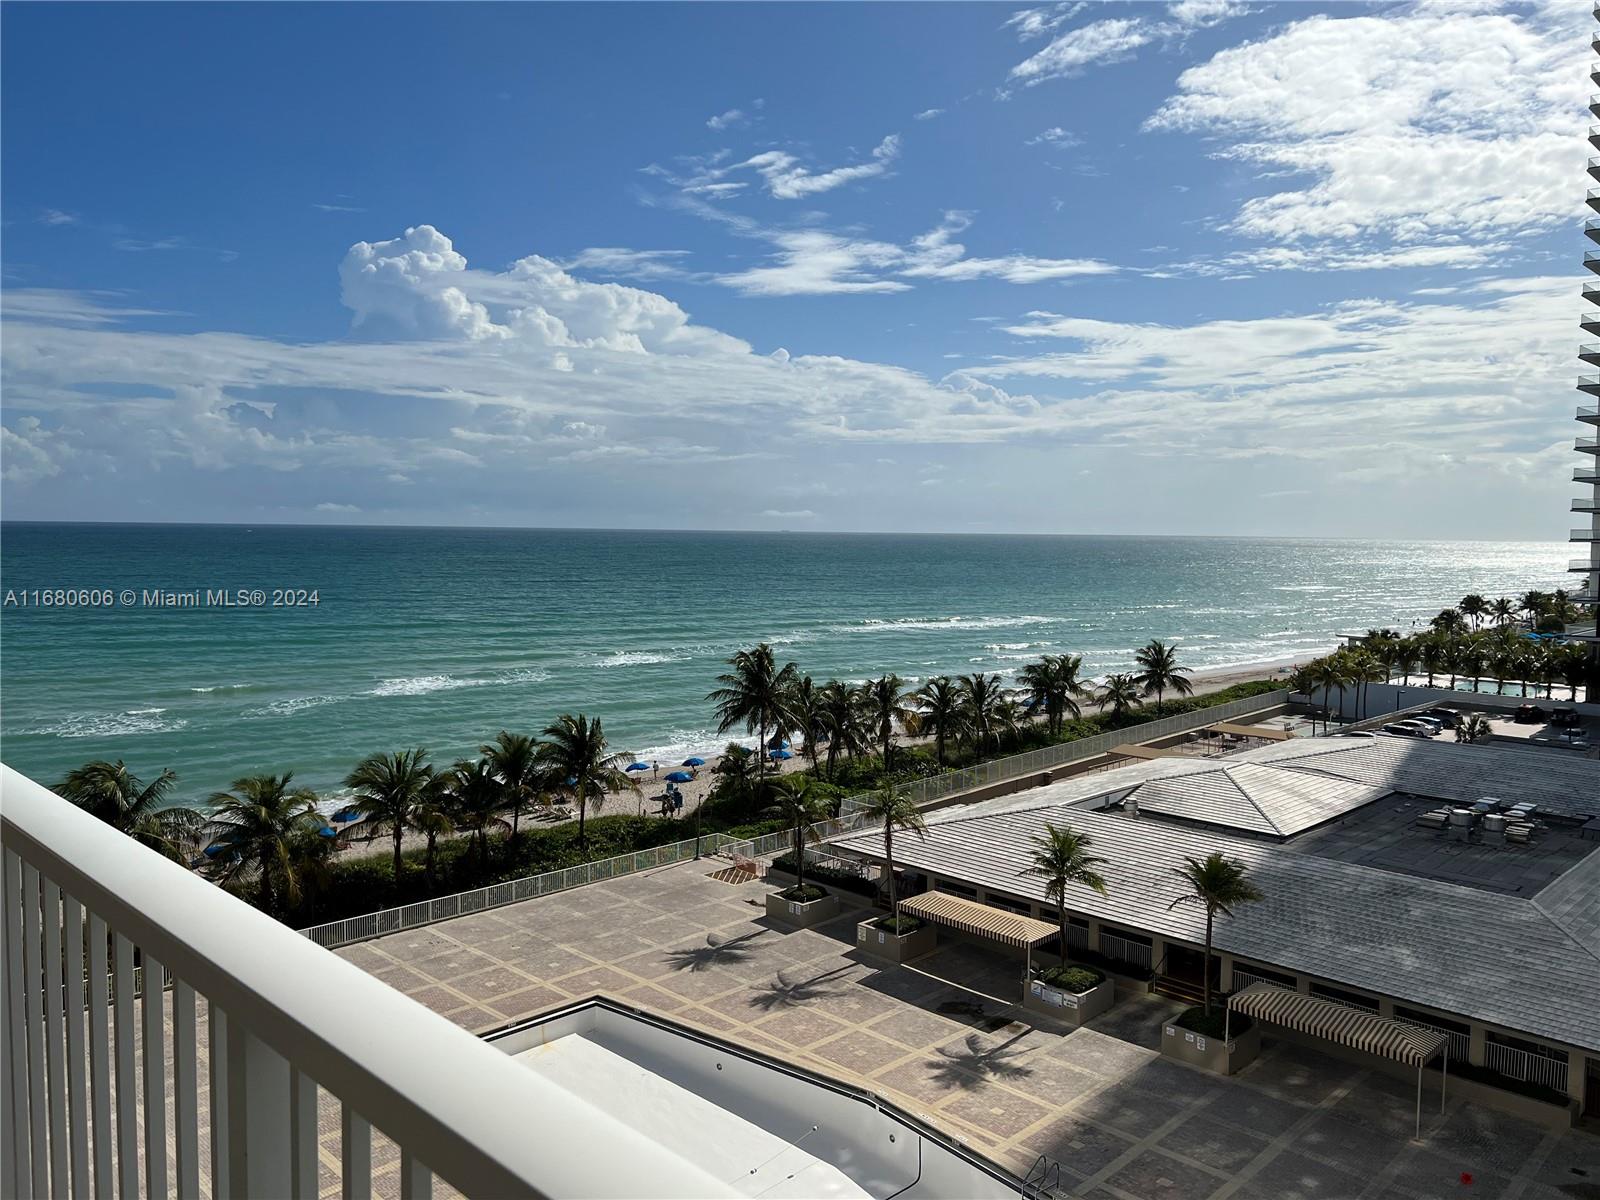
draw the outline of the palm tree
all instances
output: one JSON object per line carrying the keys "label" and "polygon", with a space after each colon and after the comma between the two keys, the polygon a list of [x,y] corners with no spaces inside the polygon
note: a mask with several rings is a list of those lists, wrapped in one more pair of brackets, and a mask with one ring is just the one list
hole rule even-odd
{"label": "palm tree", "polygon": [[886,782],[870,795],[858,812],[869,823],[883,822],[885,858],[885,877],[888,895],[889,913],[896,932],[900,932],[897,908],[897,889],[893,853],[893,835],[896,829],[913,832],[920,838],[925,838],[926,825],[921,813],[907,792]]}
{"label": "palm tree", "polygon": [[1059,736],[1066,714],[1070,712],[1074,719],[1082,715],[1078,701],[1089,698],[1089,690],[1081,680],[1082,658],[1076,654],[1045,655],[1039,662],[1027,664],[1018,675],[1018,682],[1029,691],[1034,704],[1044,708],[1051,737]]}
{"label": "palm tree", "polygon": [[162,804],[178,777],[172,770],[165,770],[148,785],[131,773],[122,760],[111,762],[96,759],[70,771],[54,790],[63,798],[149,848],[180,862],[187,860],[206,820],[203,814],[186,806]]}
{"label": "palm tree", "polygon": [[1160,714],[1164,692],[1170,690],[1179,695],[1186,696],[1192,694],[1192,685],[1187,678],[1190,669],[1178,665],[1176,648],[1167,646],[1159,640],[1154,640],[1135,653],[1135,662],[1142,669],[1134,676],[1146,695],[1154,694],[1157,699],[1156,712]]}
{"label": "palm tree", "polygon": [[409,751],[371,755],[361,761],[344,781],[356,794],[356,800],[374,832],[390,830],[393,846],[393,883],[396,890],[401,889],[402,841],[405,828],[410,824],[413,810],[433,785],[434,769],[427,761],[427,750],[419,748]]}
{"label": "palm tree", "polygon": [[1215,917],[1219,914],[1232,918],[1234,908],[1265,898],[1247,878],[1248,869],[1242,861],[1227,858],[1220,851],[1214,851],[1203,860],[1186,856],[1185,865],[1172,870],[1191,890],[1169,903],[1169,911],[1181,905],[1194,905],[1203,908],[1206,916],[1204,1006],[1205,1015],[1209,1018],[1211,1011],[1211,966],[1213,955],[1213,929]]}
{"label": "palm tree", "polygon": [[1327,656],[1312,663],[1310,668],[1314,673],[1317,684],[1323,688],[1324,696],[1325,728],[1332,720],[1331,691],[1337,687],[1341,694],[1340,720],[1343,718],[1342,707],[1343,694],[1350,681],[1343,663],[1336,654]]}
{"label": "palm tree", "polygon": [[1142,704],[1139,686],[1132,673],[1115,673],[1107,676],[1094,698],[1102,709],[1109,706],[1114,717],[1120,719]]}
{"label": "palm tree", "polygon": [[951,738],[960,736],[963,718],[962,698],[960,690],[948,675],[941,675],[927,681],[914,695],[919,706],[914,718],[915,727],[919,732],[932,734],[934,740],[937,766],[944,767],[946,744]]}
{"label": "palm tree", "polygon": [[453,819],[459,826],[471,831],[477,847],[480,874],[487,875],[487,828],[505,807],[506,797],[503,784],[488,758],[458,760],[444,778]]}
{"label": "palm tree", "polygon": [[587,807],[591,799],[598,810],[609,792],[638,791],[638,785],[618,766],[627,756],[609,753],[600,718],[591,719],[584,715],[564,714],[543,730],[536,758],[543,775],[573,794],[579,810],[579,845],[586,841],[585,823]]}
{"label": "palm tree", "polygon": [[[1505,597],[1494,599],[1490,606],[1490,610],[1496,625],[1503,625],[1508,624],[1514,619],[1517,609],[1516,603]],[[1525,601],[1530,597],[1538,597],[1541,593],[1531,592],[1524,597]]]}
{"label": "palm tree", "polygon": [[1454,608],[1447,608],[1442,610],[1434,617],[1429,622],[1431,628],[1436,632],[1448,634],[1462,629],[1464,625],[1463,616]]}
{"label": "palm tree", "polygon": [[836,680],[831,680],[819,690],[822,724],[828,735],[828,749],[826,763],[826,772],[829,778],[833,777],[837,755],[842,751],[852,757],[863,743],[863,731],[860,719],[860,708],[855,694],[849,686]]}
{"label": "palm tree", "polygon": [[1474,593],[1463,597],[1457,606],[1460,612],[1471,620],[1472,627],[1475,632],[1478,628],[1481,620],[1488,608],[1488,603],[1482,595]]}
{"label": "palm tree", "polygon": [[729,743],[712,769],[716,790],[741,802],[749,809],[758,783],[758,755],[753,751],[737,743]]}
{"label": "palm tree", "polygon": [[770,812],[775,819],[780,819],[792,830],[796,869],[796,890],[797,898],[804,892],[805,849],[807,842],[820,841],[820,835],[815,826],[830,816],[826,802],[816,793],[814,781],[803,775],[788,775],[774,780],[766,787],[773,801]]}
{"label": "palm tree", "polygon": [[766,731],[770,727],[785,728],[794,726],[787,709],[787,703],[798,677],[798,669],[793,662],[777,667],[771,647],[762,642],[752,650],[741,650],[728,660],[731,671],[718,676],[719,687],[708,693],[706,699],[715,702],[719,734],[742,724],[747,731],[758,736],[758,778],[764,777],[767,747]]}
{"label": "palm tree", "polygon": [[811,676],[805,675],[800,678],[794,686],[785,707],[793,720],[795,729],[803,740],[803,749],[809,760],[814,774],[818,768],[818,744],[826,733],[821,690],[817,688]]}
{"label": "palm tree", "polygon": [[228,850],[216,869],[225,879],[241,869],[255,874],[258,907],[271,915],[279,904],[291,909],[299,903],[305,887],[332,845],[319,834],[324,824],[316,809],[317,795],[311,789],[292,787],[292,772],[277,776],[266,774],[240,778],[232,782],[231,791],[214,793],[209,800],[213,810],[206,827],[214,842]]}
{"label": "palm tree", "polygon": [[975,673],[962,676],[957,686],[962,702],[962,722],[979,750],[989,746],[991,739],[998,741],[996,729],[997,710],[1002,699],[998,674]]}
{"label": "palm tree", "polygon": [[1478,714],[1468,714],[1459,721],[1454,730],[1455,740],[1460,743],[1474,743],[1486,741],[1492,736],[1492,726],[1486,718]]}
{"label": "palm tree", "polygon": [[505,804],[512,814],[512,837],[518,833],[520,812],[537,800],[542,791],[536,759],[537,743],[531,736],[501,731],[492,742],[480,746],[480,752],[502,784]]}
{"label": "palm tree", "polygon": [[1088,853],[1093,839],[1068,827],[1057,827],[1047,821],[1044,834],[1031,838],[1034,848],[1030,862],[1021,874],[1044,877],[1046,897],[1057,905],[1059,920],[1059,952],[1062,963],[1066,962],[1068,917],[1066,893],[1070,885],[1083,885],[1103,896],[1107,894],[1107,883],[1096,868],[1109,861]]}
{"label": "palm tree", "polygon": [[1409,675],[1416,670],[1418,661],[1418,649],[1415,640],[1407,638],[1395,645],[1390,669],[1402,673],[1402,686],[1409,686]]}
{"label": "palm tree", "polygon": [[1530,626],[1547,610],[1551,598],[1544,592],[1537,590],[1530,590],[1522,595],[1517,606],[1527,616]]}
{"label": "palm tree", "polygon": [[903,727],[908,726],[914,718],[915,711],[908,702],[910,696],[902,679],[892,671],[875,680],[868,681],[863,690],[872,729],[881,749],[883,770],[887,772],[891,766],[890,759],[895,728],[897,724]]}
{"label": "palm tree", "polygon": [[424,878],[426,888],[431,895],[434,888],[437,841],[440,836],[448,836],[455,831],[455,810],[454,801],[449,789],[450,777],[448,773],[438,773],[413,808],[409,818],[409,827],[425,835]]}

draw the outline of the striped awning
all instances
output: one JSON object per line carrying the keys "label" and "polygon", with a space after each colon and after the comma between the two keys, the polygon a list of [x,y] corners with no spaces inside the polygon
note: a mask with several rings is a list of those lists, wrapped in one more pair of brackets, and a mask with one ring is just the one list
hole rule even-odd
{"label": "striped awning", "polygon": [[1351,1008],[1327,999],[1292,991],[1274,983],[1254,983],[1229,998],[1230,1010],[1334,1042],[1347,1047],[1393,1059],[1417,1068],[1431,1059],[1447,1041],[1445,1034]]}
{"label": "striped awning", "polygon": [[898,908],[901,913],[995,940],[1019,948],[1032,947],[1056,938],[1059,932],[1057,927],[1049,923],[963,898],[939,892],[928,892],[899,902]]}

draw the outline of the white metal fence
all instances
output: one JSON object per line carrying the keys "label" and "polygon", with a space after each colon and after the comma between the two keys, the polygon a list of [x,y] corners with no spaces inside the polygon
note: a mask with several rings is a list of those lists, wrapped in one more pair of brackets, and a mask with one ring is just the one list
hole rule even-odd
{"label": "white metal fence", "polygon": [[[904,784],[902,790],[920,806],[956,793],[1022,777],[1106,753],[1118,745],[1155,740],[1287,703],[1290,692],[1283,689],[1199,709],[983,763]],[[854,796],[841,801],[840,815],[850,815],[865,805],[868,796]]]}
{"label": "white metal fence", "polygon": [[[0,822],[3,969],[0,973],[0,1195],[38,1197],[219,1197],[309,1200],[331,1185],[354,1200],[371,1197],[376,1167],[398,1158],[400,1196],[427,1200],[435,1174],[465,1195],[581,1196],[595,1193],[690,1197],[731,1196],[734,1192],[599,1109],[573,1105],[571,1096],[459,1027],[11,770],[0,767],[5,816]],[[167,971],[173,987],[133,989],[136,955],[152,981]],[[332,1129],[319,1129],[319,1104],[328,1101],[337,1117]]]}
{"label": "white metal fence", "polygon": [[1485,1042],[1485,1065],[1507,1077],[1545,1086],[1566,1095],[1568,1089],[1568,1060],[1531,1053],[1494,1042]]}
{"label": "white metal fence", "polygon": [[1152,947],[1102,930],[1099,939],[1100,953],[1109,958],[1147,969],[1152,965]]}
{"label": "white metal fence", "polygon": [[1399,1023],[1443,1035],[1447,1040],[1451,1062],[1469,1063],[1470,1045],[1470,1035],[1459,1031],[1425,1021],[1396,1015],[1393,1019]]}
{"label": "white metal fence", "polygon": [[325,948],[334,948],[398,931],[538,897],[635,872],[691,860],[698,855],[713,855],[736,842],[725,834],[715,833],[679,842],[414,903],[310,927],[298,931]]}

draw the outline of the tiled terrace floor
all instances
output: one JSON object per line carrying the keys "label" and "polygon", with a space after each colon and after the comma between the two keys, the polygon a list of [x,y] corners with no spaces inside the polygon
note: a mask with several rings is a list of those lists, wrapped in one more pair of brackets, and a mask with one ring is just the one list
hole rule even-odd
{"label": "tiled terrace floor", "polygon": [[719,863],[707,861],[636,875],[347,947],[340,954],[472,1031],[484,1032],[564,1000],[603,994],[866,1085],[927,1118],[1021,1175],[1041,1152],[1062,1162],[1062,1193],[1101,1200],[1349,1200],[1499,1197],[1509,1200],[1579,1200],[1600,1197],[1600,1139],[1578,1131],[1558,1135],[1501,1113],[1453,1101],[1441,1117],[1435,1092],[1424,1097],[1424,1143],[1411,1143],[1414,1089],[1406,1083],[1288,1043],[1272,1044],[1246,1072],[1231,1081],[1192,1070],[1156,1054],[1161,1023],[1177,1007],[1156,998],[1126,1001],[1083,1030],[1038,1027],[1002,1001],[1018,995],[1021,963],[977,947],[953,944],[916,969],[873,966],[852,948],[857,909],[817,931],[786,931],[769,923],[761,906],[767,884],[729,885],[706,877]]}

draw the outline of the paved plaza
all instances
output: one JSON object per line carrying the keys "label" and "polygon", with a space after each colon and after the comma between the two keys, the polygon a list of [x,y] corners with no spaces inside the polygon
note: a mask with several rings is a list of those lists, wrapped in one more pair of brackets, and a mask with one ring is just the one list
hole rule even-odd
{"label": "paved plaza", "polygon": [[787,931],[764,916],[765,883],[729,884],[708,877],[721,862],[704,861],[638,874],[350,946],[337,953],[468,1029],[481,1033],[568,1000],[603,995],[865,1086],[923,1117],[1021,1176],[1041,1153],[1062,1163],[1060,1195],[1106,1200],[1343,1200],[1495,1197],[1513,1200],[1600,1200],[1600,1137],[1576,1131],[1559,1134],[1486,1108],[1453,1100],[1441,1116],[1436,1091],[1425,1094],[1424,1141],[1412,1143],[1415,1086],[1302,1046],[1268,1039],[1262,1057],[1234,1080],[1216,1077],[1164,1059],[1156,1052],[1161,1025],[1178,1007],[1157,997],[1125,1001],[1088,1027],[1071,1032],[1011,1006],[1019,992],[1020,961],[998,950],[954,942],[912,968],[880,967],[853,949],[857,908],[815,931]]}

